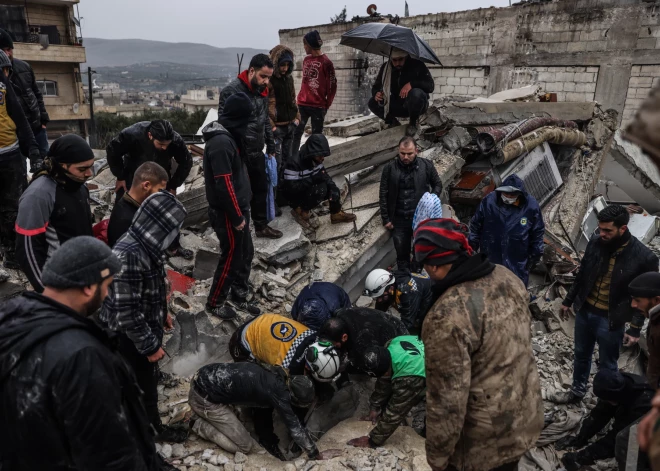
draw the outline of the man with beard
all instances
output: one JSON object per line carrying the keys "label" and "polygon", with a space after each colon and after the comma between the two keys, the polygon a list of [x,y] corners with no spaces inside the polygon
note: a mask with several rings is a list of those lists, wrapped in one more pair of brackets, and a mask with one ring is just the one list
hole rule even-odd
{"label": "man with beard", "polygon": [[42,280],[42,270],[46,261],[61,244],[74,237],[84,235],[93,235],[92,226],[92,214],[88,200],[89,192],[84,183],[93,175],[94,155],[91,148],[83,138],[72,133],[54,141],[44,162],[45,169],[34,176],[32,181],[19,200],[18,214],[15,227],[16,233],[16,250],[17,260],[36,292],[42,292],[44,287]]}
{"label": "man with beard", "polygon": [[0,307],[0,422],[0,468],[15,471],[42,469],[60,471],[77,469],[158,471],[168,469],[157,454],[144,409],[140,399],[140,390],[129,368],[116,352],[113,341],[88,317],[99,308],[108,291],[108,287],[121,268],[120,262],[107,245],[93,237],[83,236],[70,239],[54,252],[42,270],[43,293],[27,292]]}
{"label": "man with beard", "polygon": [[203,162],[203,168],[207,199],[209,203],[209,217],[220,244],[220,256],[214,277],[207,300],[206,309],[220,318],[227,320],[236,317],[236,312],[225,302],[229,301],[235,307],[254,315],[260,314],[260,309],[247,301],[249,289],[248,283],[254,251],[253,243],[250,231],[250,201],[251,193],[245,161],[242,157],[245,153],[246,133],[253,114],[252,101],[247,94],[240,92],[228,97],[217,122],[210,123],[202,131],[206,143]]}
{"label": "man with beard", "polygon": [[111,330],[117,332],[119,350],[124,358],[132,367],[144,396],[144,402],[148,417],[157,434],[156,441],[183,442],[187,437],[187,431],[162,425],[158,408],[158,362],[166,355],[162,347],[164,331],[173,329],[172,319],[167,310],[167,290],[163,256],[166,249],[178,235],[187,213],[182,204],[169,192],[161,191],[148,197],[139,208],[127,233],[120,238],[113,250],[121,263],[121,270],[111,285],[99,317],[100,321]]}
{"label": "man with beard", "polygon": [[[586,394],[595,344],[599,345],[599,368],[617,371],[621,344],[632,345],[638,341],[644,320],[642,313],[632,308],[628,288],[629,284],[638,276],[649,271],[658,271],[658,257],[630,233],[627,226],[630,217],[626,209],[619,205],[610,205],[597,214],[599,234],[594,234],[588,244],[575,280],[562,304],[562,314],[566,317],[572,306],[576,314],[575,327],[575,352],[572,389],[554,398],[558,403],[579,403]],[[630,322],[630,328],[624,333],[626,322]]]}
{"label": "man with beard", "polygon": [[265,144],[268,158],[275,158],[276,149],[273,133],[268,113],[268,84],[273,72],[273,64],[268,55],[262,54],[257,54],[252,59],[248,68],[222,90],[219,101],[218,116],[222,116],[228,97],[241,92],[251,100],[250,114],[246,128],[242,135],[242,156],[246,163],[252,192],[251,207],[251,215],[254,223],[256,237],[277,239],[282,237],[283,233],[268,226],[267,211],[268,182],[265,159],[263,149]]}
{"label": "man with beard", "polygon": [[649,272],[638,276],[628,285],[628,292],[632,298],[631,307],[637,311],[642,313],[644,317],[649,319],[649,323],[647,333],[648,361],[646,377],[648,382],[653,388],[658,389],[658,384],[660,376],[660,273],[656,272]]}

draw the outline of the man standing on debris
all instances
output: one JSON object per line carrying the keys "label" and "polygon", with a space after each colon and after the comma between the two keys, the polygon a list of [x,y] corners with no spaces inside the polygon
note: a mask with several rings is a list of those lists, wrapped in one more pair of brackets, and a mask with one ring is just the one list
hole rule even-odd
{"label": "man standing on debris", "polygon": [[284,168],[292,156],[293,140],[295,131],[300,122],[300,115],[296,101],[296,94],[292,75],[294,68],[294,53],[284,45],[278,45],[270,51],[270,58],[274,65],[274,72],[268,85],[269,93],[268,105],[270,121],[276,142],[277,149],[278,167]]}
{"label": "man standing on debris", "polygon": [[351,307],[351,302],[347,293],[339,286],[333,283],[325,282],[313,282],[302,289],[292,306],[291,317],[309,328],[316,331],[320,330],[323,325],[334,313],[340,309]]}
{"label": "man standing on debris", "polygon": [[71,238],[82,235],[93,236],[92,225],[93,219],[88,199],[89,193],[85,183],[93,175],[94,154],[88,143],[81,137],[74,134],[69,134],[54,141],[44,162],[44,170],[35,175],[20,199],[16,226],[16,253],[18,262],[36,292],[42,292],[44,287],[41,280],[43,266],[55,249]]}
{"label": "man standing on debris", "polygon": [[166,249],[178,235],[186,215],[183,205],[169,192],[162,191],[148,197],[139,208],[127,233],[119,239],[114,248],[114,252],[121,262],[121,271],[110,286],[109,294],[103,305],[99,318],[109,329],[118,333],[119,350],[135,372],[139,384],[144,393],[144,401],[149,419],[156,431],[158,441],[183,442],[187,437],[187,432],[162,425],[158,408],[158,362],[166,355],[162,345],[164,329],[173,329],[172,317],[167,313],[167,294],[166,277],[163,258]]}
{"label": "man standing on debris", "polygon": [[113,248],[119,238],[125,234],[131,225],[134,216],[141,204],[148,196],[166,188],[169,177],[165,169],[155,162],[145,162],[136,169],[130,189],[115,204],[110,217],[107,230],[108,238],[108,245]]}
{"label": "man standing on debris", "polygon": [[424,345],[418,336],[402,336],[392,339],[385,347],[370,347],[366,352],[365,370],[369,375],[377,377],[375,388],[369,400],[370,410],[369,416],[362,420],[370,420],[375,426],[367,436],[350,440],[347,444],[358,447],[369,447],[374,448],[383,446],[385,442],[405,419],[411,409],[424,399],[426,392],[425,352]]}
{"label": "man standing on debris", "polygon": [[305,143],[298,154],[291,159],[284,171],[284,181],[282,185],[282,192],[292,208],[291,212],[296,221],[302,226],[308,229],[312,228],[309,211],[325,200],[329,200],[329,205],[331,224],[351,223],[357,219],[355,214],[347,213],[342,210],[340,191],[323,166],[324,159],[330,155],[330,148],[326,137],[322,134],[313,134]]}
{"label": "man standing on debris", "polygon": [[435,87],[434,81],[427,67],[422,61],[411,58],[407,52],[394,48],[388,61],[383,64],[372,87],[372,96],[368,104],[369,109],[378,117],[385,120],[386,124],[395,126],[400,124],[396,118],[403,117],[410,118],[409,124],[406,130],[406,135],[413,136],[418,133],[418,118],[427,111],[429,98]]}
{"label": "man standing on debris", "polygon": [[392,232],[393,241],[397,256],[397,268],[402,269],[411,269],[410,263],[413,232],[413,220],[417,206],[423,195],[429,191],[439,197],[442,191],[442,183],[435,167],[429,159],[418,158],[417,142],[411,137],[403,137],[399,143],[399,156],[384,166],[381,177],[379,197],[381,218],[385,227]]}
{"label": "man standing on debris", "polygon": [[509,269],[491,263],[484,254],[473,255],[462,225],[451,219],[437,219],[424,221],[415,233],[415,256],[436,283],[441,295],[427,315],[421,330],[426,353],[427,401],[427,459],[433,470],[453,469],[516,470],[521,456],[536,443],[544,424],[544,412],[538,370],[531,346],[529,295],[522,282]]}
{"label": "man standing on debris", "polygon": [[[627,227],[630,217],[625,207],[618,205],[610,205],[597,214],[599,233],[593,236],[588,244],[577,275],[562,305],[562,315],[567,316],[572,306],[576,314],[575,327],[575,352],[572,390],[554,402],[579,403],[586,393],[595,343],[599,345],[599,368],[616,371],[621,343],[632,345],[638,341],[645,316],[632,308],[628,288],[629,284],[638,276],[649,271],[658,271],[658,257],[631,234]],[[625,325],[628,321],[631,325],[624,335]]]}
{"label": "man standing on debris", "polygon": [[337,80],[333,63],[321,50],[323,41],[318,31],[314,30],[303,36],[303,47],[307,55],[303,61],[303,66],[301,87],[297,99],[301,120],[295,132],[293,146],[293,155],[299,151],[301,141],[307,122],[311,119],[312,134],[322,134],[325,117],[334,100],[337,90]]}
{"label": "man standing on debris", "polygon": [[228,97],[238,93],[242,93],[249,97],[251,102],[250,111],[246,129],[243,134],[242,157],[246,163],[252,192],[251,209],[251,215],[254,223],[256,237],[278,239],[284,236],[282,232],[268,226],[267,213],[268,182],[266,168],[266,163],[263,150],[265,145],[268,158],[275,158],[276,151],[274,138],[268,112],[268,85],[273,72],[273,63],[267,54],[257,54],[252,58],[248,69],[243,71],[239,76],[222,89],[219,100],[218,115],[222,117]]}
{"label": "man standing on debris", "polygon": [[156,452],[145,411],[140,399],[141,392],[130,369],[116,352],[115,343],[89,318],[100,306],[108,291],[108,287],[122,265],[107,245],[92,237],[77,237],[69,240],[54,252],[42,270],[43,294],[27,291],[19,297],[4,303],[0,309],[0,412],[0,468],[12,471],[58,469],[161,471],[163,464]]}
{"label": "man standing on debris", "polygon": [[660,377],[660,273],[656,272],[649,272],[638,276],[628,285],[628,291],[632,299],[631,305],[633,309],[643,314],[645,318],[649,319],[647,334],[648,361],[646,377],[648,382],[653,388],[658,389]]}
{"label": "man standing on debris", "polygon": [[252,237],[250,231],[250,202],[251,194],[247,168],[244,158],[248,127],[253,115],[251,98],[244,93],[235,93],[227,98],[218,121],[207,125],[202,131],[206,144],[204,152],[203,167],[207,199],[209,203],[209,219],[220,243],[220,256],[205,308],[220,318],[227,320],[236,317],[236,312],[226,304],[228,300],[235,307],[254,315],[262,313],[257,306],[247,302],[249,291],[248,283],[254,251]]}
{"label": "man standing on debris", "polygon": [[502,185],[483,199],[470,222],[469,242],[473,250],[484,253],[492,263],[502,265],[515,273],[527,287],[530,269],[539,262],[543,254],[545,225],[540,207],[534,197],[525,190],[524,182],[514,173],[506,178]]}

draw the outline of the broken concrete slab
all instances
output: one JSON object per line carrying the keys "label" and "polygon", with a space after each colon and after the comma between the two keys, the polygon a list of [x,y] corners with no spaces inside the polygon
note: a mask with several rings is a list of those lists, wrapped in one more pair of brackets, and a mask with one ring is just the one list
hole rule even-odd
{"label": "broken concrete slab", "polygon": [[318,229],[316,229],[316,242],[319,243],[325,242],[336,239],[346,237],[355,231],[355,225],[352,223],[332,224],[329,217],[323,217],[319,219],[320,225]]}
{"label": "broken concrete slab", "polygon": [[305,256],[311,250],[311,244],[308,238],[303,234],[303,229],[294,219],[290,212],[285,210],[282,215],[270,223],[270,227],[283,232],[283,237],[278,239],[254,238],[255,255],[268,264],[282,266],[299,259]]}
{"label": "broken concrete slab", "polygon": [[202,181],[202,186],[191,190],[183,192],[177,195],[177,199],[183,204],[187,212],[187,215],[182,227],[187,227],[204,222],[208,220],[208,202],[206,198],[205,188],[203,185],[203,178]]}
{"label": "broken concrete slab", "polygon": [[[379,201],[380,182],[377,181],[372,183],[352,185],[351,188],[351,193],[346,198],[344,204],[345,207],[352,207],[355,209],[370,206],[378,205]],[[378,172],[379,176],[382,172]]]}
{"label": "broken concrete slab", "polygon": [[468,145],[472,140],[472,138],[465,127],[455,126],[443,137],[442,141],[444,145],[450,152],[454,152]]}
{"label": "broken concrete slab", "polygon": [[354,116],[343,119],[333,123],[326,124],[323,129],[323,133],[327,136],[348,137],[381,131],[381,121],[376,115],[369,115],[367,116]]}
{"label": "broken concrete slab", "polygon": [[355,224],[356,230],[358,233],[362,231],[373,218],[380,214],[380,208],[368,208],[355,212],[357,218]]}
{"label": "broken concrete slab", "polygon": [[433,160],[434,165],[439,175],[443,185],[443,188],[447,188],[450,182],[453,181],[454,177],[460,173],[462,168],[465,163],[465,160],[458,156],[446,152],[438,154]]}
{"label": "broken concrete slab", "polygon": [[202,247],[196,253],[193,271],[193,277],[198,280],[204,280],[209,278],[213,278],[220,256],[219,250]]}

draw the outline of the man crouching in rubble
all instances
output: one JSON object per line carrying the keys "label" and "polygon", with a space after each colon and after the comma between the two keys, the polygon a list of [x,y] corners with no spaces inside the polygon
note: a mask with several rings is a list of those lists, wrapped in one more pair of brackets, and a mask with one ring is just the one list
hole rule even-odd
{"label": "man crouching in rubble", "polygon": [[0,309],[0,424],[0,469],[10,471],[53,470],[156,470],[169,469],[157,455],[145,410],[140,400],[141,391],[130,369],[117,353],[114,341],[89,318],[99,307],[108,292],[108,287],[121,268],[121,263],[106,244],[87,235],[68,240],[54,252],[42,271],[43,293],[26,292],[21,296],[5,303]]}
{"label": "man crouching in rubble", "polygon": [[462,225],[451,219],[437,219],[424,221],[415,232],[415,256],[438,286],[441,294],[427,315],[422,327],[422,339],[425,344],[427,389],[427,459],[433,470],[458,469],[513,471],[524,453],[534,445],[544,425],[544,413],[538,372],[531,345],[529,295],[520,279],[503,266],[492,264],[484,254],[473,255]]}
{"label": "man crouching in rubble", "polygon": [[641,313],[649,320],[647,335],[648,357],[648,362],[646,375],[648,383],[655,389],[658,389],[660,377],[660,283],[660,273],[656,272],[649,272],[638,276],[629,285],[628,290],[632,300],[631,304],[632,308]]}

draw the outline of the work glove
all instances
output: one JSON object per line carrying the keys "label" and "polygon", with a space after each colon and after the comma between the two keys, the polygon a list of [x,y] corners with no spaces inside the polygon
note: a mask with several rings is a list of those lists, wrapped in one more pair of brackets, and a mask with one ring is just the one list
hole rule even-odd
{"label": "work glove", "polygon": [[38,173],[44,169],[44,163],[43,159],[40,158],[40,155],[37,155],[36,159],[31,156],[30,161],[31,162],[30,169],[30,173],[34,175]]}
{"label": "work glove", "polygon": [[554,445],[555,449],[559,451],[565,450],[571,448],[581,448],[586,444],[579,437],[575,436],[567,436],[557,441]]}

